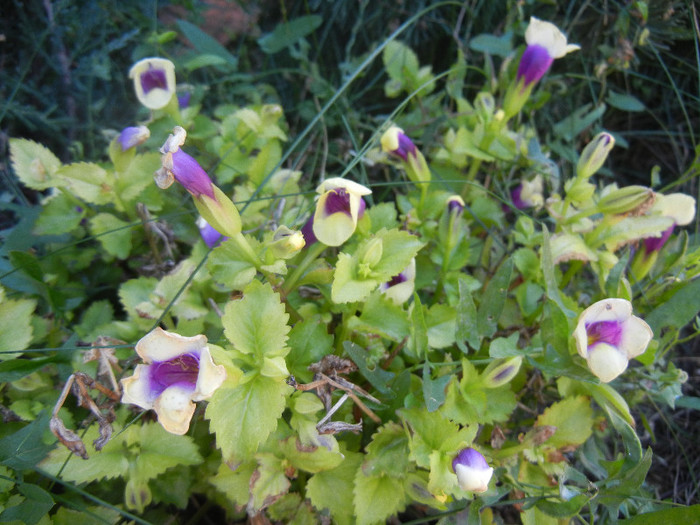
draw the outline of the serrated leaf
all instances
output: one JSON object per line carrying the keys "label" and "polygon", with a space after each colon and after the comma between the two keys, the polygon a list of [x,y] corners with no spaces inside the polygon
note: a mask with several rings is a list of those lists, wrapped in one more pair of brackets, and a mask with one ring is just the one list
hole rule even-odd
{"label": "serrated leaf", "polygon": [[154,186],[153,177],[153,173],[161,166],[161,156],[155,152],[140,154],[135,155],[124,172],[117,174],[115,184],[120,196],[123,201],[131,202],[137,199],[144,190],[150,186]]}
{"label": "serrated leaf", "polygon": [[286,358],[287,365],[291,373],[295,375],[300,381],[309,382],[314,374],[308,370],[308,366],[319,361],[326,355],[332,353],[333,337],[328,333],[326,325],[319,316],[314,316],[294,325],[289,334],[288,344],[290,351]]}
{"label": "serrated leaf", "polygon": [[[224,242],[213,250],[207,262],[207,266],[214,280],[218,283],[226,290],[242,290],[252,281],[256,274],[256,269],[254,261],[251,261],[247,253],[241,248],[241,244],[232,240]],[[254,251],[258,253],[260,244],[257,240],[251,238],[247,238]]]}
{"label": "serrated leaf", "polygon": [[126,281],[120,287],[118,292],[122,305],[132,319],[138,319],[140,314],[136,307],[142,303],[150,300],[150,295],[155,288],[158,282],[157,278],[151,277],[141,277]]}
{"label": "serrated leaf", "polygon": [[76,202],[63,192],[59,192],[44,204],[42,211],[37,220],[33,232],[37,235],[56,235],[66,233],[71,231],[78,227],[85,213],[80,207],[76,205]]}
{"label": "serrated leaf", "polygon": [[284,382],[255,374],[249,374],[234,388],[220,387],[210,400],[204,416],[211,421],[211,430],[216,433],[216,442],[226,461],[232,462],[248,460],[255,453],[260,443],[264,442],[277,425],[277,421],[285,407],[286,396],[291,390]]}
{"label": "serrated leaf", "polygon": [[275,28],[273,32],[267,34],[258,39],[258,43],[263,51],[268,54],[273,54],[295,44],[301,39],[311,33],[319,27],[323,21],[322,17],[315,15],[309,15],[296,18],[289,21],[278,24]]}
{"label": "serrated leaf", "polygon": [[357,274],[357,262],[354,257],[344,253],[339,253],[336,265],[331,292],[331,298],[334,303],[344,303],[362,301],[366,299],[372,291],[378,287],[380,282],[372,278],[360,278]]}
{"label": "serrated leaf", "polygon": [[348,525],[353,522],[354,513],[353,502],[349,495],[353,492],[355,476],[363,459],[363,454],[346,451],[342,451],[345,458],[336,468],[315,474],[308,481],[306,487],[306,495],[311,501],[315,508],[321,511],[328,509],[335,522],[339,524]]}
{"label": "serrated leaf", "polygon": [[0,514],[0,522],[18,521],[27,525],[33,525],[39,522],[51,509],[55,504],[50,494],[37,485],[26,483],[21,483],[16,486],[18,490],[26,499],[18,505],[7,508]]}
{"label": "serrated leaf", "polygon": [[18,178],[28,187],[37,190],[42,190],[60,185],[60,180],[54,176],[61,166],[60,160],[47,148],[33,141],[25,139],[10,139],[10,156],[13,168]]}
{"label": "serrated leaf", "polygon": [[263,367],[263,358],[284,357],[290,350],[286,347],[287,335],[290,329],[287,323],[289,316],[286,312],[279,295],[273,291],[269,283],[262,284],[254,280],[244,291],[243,299],[228,302],[225,312],[221,320],[224,327],[224,334],[240,354],[252,356],[259,367]]}
{"label": "serrated leaf", "polygon": [[178,465],[195,465],[201,463],[203,460],[193,439],[189,436],[177,435],[168,432],[159,424],[154,422],[130,427],[129,443],[138,445],[139,451],[129,471],[130,478],[135,478],[142,481],[150,480],[169,469]]}
{"label": "serrated leaf", "polygon": [[90,230],[93,235],[97,236],[98,240],[107,253],[121,259],[126,259],[130,253],[132,245],[131,238],[131,228],[129,223],[124,221],[109,213],[99,213],[90,220]]}
{"label": "serrated leaf", "polygon": [[588,398],[581,396],[577,396],[564,399],[551,405],[537,418],[536,426],[553,426],[558,428],[551,438],[546,441],[547,445],[557,448],[580,445],[588,439],[592,433],[593,423],[593,412]]}
{"label": "serrated leaf", "polygon": [[0,464],[4,465],[19,471],[32,468],[47,455],[54,445],[46,445],[42,439],[44,434],[48,429],[49,416],[44,413],[34,421],[20,430],[14,433],[0,439]]}
{"label": "serrated leaf", "polygon": [[250,515],[256,514],[262,509],[273,503],[277,499],[288,491],[290,483],[285,474],[285,466],[282,460],[274,455],[269,453],[261,453],[256,456],[258,460],[258,467],[251,478],[250,491],[251,496],[247,509]]}
{"label": "serrated leaf", "polygon": [[382,426],[372,436],[372,441],[367,445],[365,458],[361,470],[367,476],[376,476],[385,475],[396,478],[403,478],[408,468],[408,438],[402,426],[394,422],[389,422]]}
{"label": "serrated leaf", "polygon": [[220,492],[226,495],[227,499],[239,506],[243,506],[249,501],[249,490],[250,480],[257,466],[256,462],[251,460],[238,465],[235,469],[224,463],[220,463],[217,473],[208,479]]}
{"label": "serrated leaf", "polygon": [[349,329],[359,330],[380,335],[396,342],[399,342],[409,335],[409,330],[410,326],[407,313],[402,306],[396,304],[381,293],[375,292],[370,295],[366,302],[359,318],[354,317],[349,320]]}
{"label": "serrated leaf", "polygon": [[382,282],[386,282],[403,271],[424,245],[418,237],[407,232],[396,229],[386,230],[383,229],[376,233],[374,237],[382,240],[382,256],[378,263],[372,267],[372,271],[375,278]]}
{"label": "serrated leaf", "polygon": [[366,525],[384,523],[386,519],[401,511],[405,505],[405,491],[402,480],[386,476],[366,476],[360,467],[355,477],[354,498],[355,513],[358,525]]}
{"label": "serrated leaf", "polygon": [[69,191],[81,199],[92,204],[107,204],[115,200],[114,195],[114,187],[113,175],[108,173],[100,166],[96,164],[82,162],[63,166],[56,173],[56,175]]}
{"label": "serrated leaf", "polygon": [[491,337],[496,331],[498,327],[498,321],[503,311],[514,264],[512,258],[508,258],[503,262],[489,282],[484,292],[483,298],[477,310],[477,324],[480,336]]}
{"label": "serrated leaf", "polygon": [[312,473],[328,470],[335,468],[343,461],[343,457],[338,450],[337,442],[333,441],[334,445],[334,450],[330,450],[324,446],[310,445],[303,445],[296,437],[292,437],[285,440],[280,443],[280,450],[291,464],[296,469]]}

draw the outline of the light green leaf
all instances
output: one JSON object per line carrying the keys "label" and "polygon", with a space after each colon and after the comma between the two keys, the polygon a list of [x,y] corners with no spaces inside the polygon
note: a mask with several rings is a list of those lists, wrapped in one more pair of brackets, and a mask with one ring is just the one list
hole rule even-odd
{"label": "light green leaf", "polygon": [[152,292],[158,284],[158,280],[153,277],[141,277],[126,281],[120,286],[119,295],[121,302],[131,319],[139,319],[142,313],[138,310],[137,306],[145,302],[150,301],[150,296]]}
{"label": "light green leaf", "polygon": [[[29,299],[19,299],[15,300],[6,298],[1,293],[0,298],[0,352],[15,351],[23,350],[28,347],[32,339],[33,329],[31,323],[31,318],[36,306],[36,301]],[[14,354],[0,353],[0,361],[17,357],[20,354]]]}
{"label": "light green leaf", "polygon": [[[242,290],[252,281],[256,274],[256,268],[254,263],[243,249],[240,243],[233,240],[229,240],[224,242],[213,250],[207,262],[207,267],[211,273],[214,280],[225,290]],[[246,237],[255,253],[259,252],[260,248],[260,242],[253,238]]]}
{"label": "light green leaf", "polygon": [[383,523],[390,517],[401,511],[405,506],[406,498],[402,480],[385,475],[381,476],[367,476],[363,473],[363,469],[359,468],[355,476],[354,499],[355,513],[358,525],[367,525]]}
{"label": "light green leaf", "polygon": [[285,407],[285,398],[292,389],[283,382],[256,374],[247,374],[235,388],[220,387],[214,394],[207,406],[205,417],[211,421],[210,427],[216,434],[216,442],[227,462],[244,461],[250,459],[260,445],[276,427],[277,422]]}
{"label": "light green leaf", "polygon": [[407,313],[402,306],[396,304],[379,292],[373,292],[369,297],[366,302],[359,318],[355,317],[351,318],[349,322],[349,328],[376,334],[394,341],[399,342],[408,336],[410,326]]}
{"label": "light green leaf", "polygon": [[172,467],[179,465],[195,465],[201,463],[203,460],[193,439],[188,436],[176,435],[168,432],[159,424],[154,422],[144,424],[139,426],[133,425],[127,429],[129,446],[138,446],[138,452],[131,460],[132,465],[129,471],[130,478],[135,478],[141,481],[147,481],[157,476]]}
{"label": "light green leaf", "polygon": [[456,321],[457,313],[454,308],[444,304],[436,304],[427,311],[425,320],[427,327],[428,343],[431,348],[439,349],[448,347],[455,343],[455,339]]}
{"label": "light green leaf", "polygon": [[103,168],[96,164],[82,162],[63,166],[55,174],[69,190],[80,199],[93,204],[107,204],[115,200],[114,195],[114,184],[113,175],[106,172]]}
{"label": "light green leaf", "polygon": [[557,427],[556,433],[545,443],[556,448],[561,448],[572,445],[576,446],[585,442],[592,433],[593,423],[593,413],[589,399],[583,396],[577,396],[564,399],[551,405],[537,418],[536,426],[543,426],[547,425]]}
{"label": "light green leaf", "polygon": [[388,43],[384,49],[382,57],[387,73],[392,80],[400,82],[406,82],[407,77],[415,77],[418,73],[419,67],[419,62],[415,53],[406,45],[401,42],[394,40]]}
{"label": "light green leaf", "polygon": [[493,358],[507,358],[522,355],[522,351],[518,348],[519,332],[515,332],[506,338],[497,338],[492,341],[489,347],[489,356]]}
{"label": "light green leaf", "polygon": [[477,311],[475,306],[467,279],[463,275],[459,275],[458,282],[459,302],[457,308],[457,316],[455,337],[457,342],[466,354],[466,349],[461,342],[466,341],[472,349],[476,351],[480,348],[482,336],[479,333],[477,321]]}
{"label": "light green leaf", "polygon": [[85,213],[85,212],[76,205],[76,201],[65,193],[59,192],[44,204],[42,211],[37,220],[33,232],[37,235],[55,235],[69,232],[78,227]]}
{"label": "light green leaf", "polygon": [[507,258],[501,265],[489,282],[485,290],[482,301],[479,305],[477,312],[477,324],[480,336],[491,337],[496,331],[498,326],[498,322],[504,307],[510,281],[514,264],[512,258]]}
{"label": "light green leaf", "polygon": [[299,17],[277,25],[272,33],[269,33],[258,39],[258,43],[263,51],[268,54],[273,54],[295,44],[301,39],[310,34],[320,26],[323,21],[322,17],[317,15],[309,15]]}
{"label": "light green leaf", "polygon": [[333,450],[330,450],[324,446],[313,446],[304,445],[294,436],[283,441],[279,444],[281,452],[294,468],[311,473],[315,473],[336,468],[343,461],[343,457],[338,450],[338,446],[335,440],[331,441]]}
{"label": "light green leaf", "polygon": [[132,245],[131,238],[131,228],[129,223],[124,221],[109,213],[99,213],[90,220],[90,230],[93,235],[97,236],[98,240],[107,253],[120,259],[126,259],[130,253]]}
{"label": "light green leaf", "polygon": [[336,468],[318,473],[312,476],[306,484],[306,495],[320,512],[327,508],[336,523],[344,525],[350,525],[353,521],[354,514],[353,501],[349,496],[354,488],[354,479],[357,472],[362,470],[359,467],[363,458],[362,454],[346,451],[342,451],[345,458]]}
{"label": "light green leaf", "polygon": [[37,190],[43,190],[52,187],[57,187],[61,185],[61,181],[55,175],[61,166],[61,162],[49,149],[33,141],[25,139],[10,139],[10,156],[13,168],[18,178],[28,187]]}
{"label": "light green leaf", "polygon": [[409,448],[407,435],[402,426],[394,422],[389,422],[382,426],[372,436],[372,440],[366,448],[365,460],[362,465],[361,470],[367,476],[379,476],[384,475],[400,478],[404,477],[409,466],[408,459]]}
{"label": "light green leaf", "polygon": [[623,111],[636,112],[644,111],[646,108],[644,104],[637,98],[631,95],[619,93],[611,90],[606,98],[606,102],[612,106]]}
{"label": "light green leaf", "polygon": [[301,382],[307,382],[311,380],[313,373],[307,369],[309,365],[319,361],[326,355],[332,353],[333,337],[328,333],[326,325],[319,316],[314,316],[294,325],[289,334],[288,344],[290,351],[286,358],[287,365],[291,373],[295,375]]}
{"label": "light green leaf", "polygon": [[250,460],[242,463],[235,468],[232,468],[225,463],[221,463],[216,474],[210,478],[210,482],[231,501],[238,506],[242,507],[247,504],[249,497],[249,490],[250,480],[257,467],[256,461]]}
{"label": "light green leaf", "polygon": [[248,507],[248,511],[251,515],[255,514],[276,500],[279,496],[287,493],[290,483],[285,474],[286,465],[281,459],[270,453],[261,453],[256,456],[259,464],[251,479],[250,491],[251,497]]}
{"label": "light green leaf", "polygon": [[257,364],[261,367],[263,363],[263,358],[284,357],[290,350],[286,347],[287,335],[290,329],[287,323],[289,316],[280,300],[280,295],[273,291],[269,283],[263,284],[254,280],[244,291],[243,299],[228,302],[222,320],[225,336],[234,346],[237,352],[254,357]]}
{"label": "light green leaf", "polygon": [[161,156],[155,152],[140,154],[135,155],[124,172],[116,174],[115,187],[123,201],[131,202],[137,199],[145,189],[151,186],[155,186],[153,179],[153,173],[161,166]]}
{"label": "light green leaf", "polygon": [[559,137],[568,142],[572,141],[576,137],[584,130],[601,118],[605,112],[606,108],[606,104],[601,104],[594,108],[592,104],[586,104],[578,109],[569,116],[554,125],[552,132],[555,136]]}
{"label": "light green leaf", "polygon": [[75,332],[85,341],[90,341],[95,339],[99,334],[95,333],[98,328],[112,321],[114,313],[111,303],[108,300],[94,301],[82,315],[80,324],[74,327]]}
{"label": "light green leaf", "polygon": [[357,273],[358,262],[354,257],[341,252],[338,256],[331,292],[332,301],[335,303],[345,303],[365,300],[373,290],[379,286],[380,282],[372,278],[361,278]]}

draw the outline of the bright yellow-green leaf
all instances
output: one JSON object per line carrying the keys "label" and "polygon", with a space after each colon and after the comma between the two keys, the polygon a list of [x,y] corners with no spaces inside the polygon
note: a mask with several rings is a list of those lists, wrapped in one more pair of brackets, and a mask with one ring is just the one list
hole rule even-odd
{"label": "bright yellow-green leaf", "polygon": [[536,426],[553,426],[558,428],[551,438],[545,444],[558,448],[573,445],[579,445],[586,441],[592,433],[593,423],[593,413],[589,399],[583,396],[576,396],[554,403],[537,418]]}

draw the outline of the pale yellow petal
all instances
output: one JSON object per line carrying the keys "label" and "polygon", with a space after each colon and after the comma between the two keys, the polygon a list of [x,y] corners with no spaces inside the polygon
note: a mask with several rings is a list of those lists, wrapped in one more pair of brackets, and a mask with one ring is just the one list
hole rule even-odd
{"label": "pale yellow petal", "polygon": [[633,316],[625,322],[622,328],[622,338],[619,345],[620,350],[624,352],[629,360],[644,353],[649,343],[653,337],[653,332],[649,325],[643,320],[637,316]]}
{"label": "pale yellow petal", "polygon": [[191,353],[199,354],[206,347],[207,339],[205,335],[199,335],[192,337],[187,337],[174,333],[168,332],[158,327],[141,339],[136,345],[136,351],[146,363],[167,361],[182,354]]}
{"label": "pale yellow petal", "polygon": [[617,377],[625,371],[628,365],[628,360],[623,351],[619,350],[613,346],[603,343],[599,343],[589,350],[587,359],[588,365],[592,373],[597,376],[600,380],[606,383],[611,381]]}
{"label": "pale yellow petal", "polygon": [[213,394],[221,385],[226,378],[226,373],[224,365],[215,365],[210,354],[209,350],[206,346],[202,351],[199,364],[199,373],[195,390],[191,397],[192,401],[198,401],[210,398]]}
{"label": "pale yellow petal", "polygon": [[153,404],[151,400],[150,389],[150,383],[147,365],[136,365],[135,373],[130,377],[121,379],[122,393],[121,403],[136,405],[144,409],[148,410],[153,408]]}
{"label": "pale yellow petal", "polygon": [[181,435],[188,431],[190,421],[195,411],[195,404],[190,400],[191,391],[177,386],[171,386],[164,391],[156,400],[154,404],[154,409],[157,414],[159,423],[170,433]]}

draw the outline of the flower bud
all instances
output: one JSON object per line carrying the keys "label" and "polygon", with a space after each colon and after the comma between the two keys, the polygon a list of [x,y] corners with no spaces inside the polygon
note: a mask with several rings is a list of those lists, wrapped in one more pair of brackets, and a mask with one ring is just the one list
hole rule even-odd
{"label": "flower bud", "polygon": [[202,239],[209,248],[213,248],[226,239],[226,237],[224,237],[202,217],[199,217],[196,222]]}
{"label": "flower bud", "polygon": [[451,195],[447,201],[447,205],[448,213],[453,214],[453,213],[459,216],[463,213],[465,206],[464,200],[458,195]]}
{"label": "flower bud", "polygon": [[150,136],[150,130],[144,126],[135,127],[131,126],[123,129],[116,139],[121,147],[121,151],[124,152],[146,141]]}
{"label": "flower bud", "polygon": [[493,468],[488,465],[483,455],[473,448],[469,447],[462,450],[453,460],[452,465],[460,486],[463,490],[478,493],[482,493],[488,490],[488,485],[493,473]]}
{"label": "flower bud", "polygon": [[431,180],[431,175],[425,158],[408,136],[404,133],[402,129],[392,125],[383,135],[380,140],[383,151],[399,158],[404,168],[409,179],[414,182],[423,182]]}
{"label": "flower bud", "polygon": [[367,244],[363,255],[361,261],[362,264],[367,265],[367,267],[372,268],[378,264],[382,257],[383,251],[383,244],[381,239],[377,238],[373,238]]}
{"label": "flower bud", "polygon": [[278,227],[273,236],[273,241],[269,246],[274,256],[277,258],[287,259],[292,257],[305,246],[305,241],[304,236],[301,231],[294,231],[283,225]]}
{"label": "flower bud", "polygon": [[483,384],[485,388],[497,388],[511,381],[517,374],[520,368],[522,361],[522,356],[515,356],[507,359],[494,360],[481,374]]}
{"label": "flower bud", "polygon": [[613,215],[630,213],[636,215],[642,212],[652,204],[654,200],[654,192],[649,188],[637,185],[633,185],[614,190],[601,198],[598,202],[597,209],[600,213]]}
{"label": "flower bud", "polygon": [[615,143],[614,137],[610,134],[606,132],[601,132],[592,139],[586,146],[582,152],[577,165],[577,177],[584,179],[588,178],[597,172],[602,166],[607,158]]}

